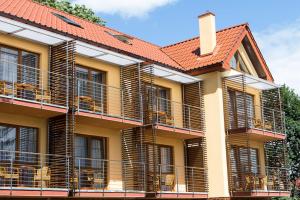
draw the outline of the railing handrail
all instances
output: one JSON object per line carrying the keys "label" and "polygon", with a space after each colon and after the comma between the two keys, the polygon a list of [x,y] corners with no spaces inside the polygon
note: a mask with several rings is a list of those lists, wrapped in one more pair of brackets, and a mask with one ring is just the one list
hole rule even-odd
{"label": "railing handrail", "polygon": [[5,62],[5,63],[17,65],[19,67],[27,68],[41,72],[42,75],[43,72],[48,74],[52,74],[63,77],[70,78],[70,76],[65,75],[57,73],[58,72],[52,72],[46,69],[39,68],[41,67],[38,64],[37,67],[34,67],[30,66],[17,63],[9,61],[10,60],[4,59],[0,59],[0,62]]}
{"label": "railing handrail", "polygon": [[39,153],[31,152],[20,151],[4,150],[0,150],[0,152],[13,153],[22,154],[35,155],[38,156],[36,155],[50,156],[48,157],[52,156],[57,157],[67,158],[71,158],[71,156],[64,155],[52,154]]}
{"label": "railing handrail", "polygon": [[203,110],[203,108],[196,106],[191,105],[184,103],[176,101],[171,100],[166,98],[158,97],[154,97],[157,99],[158,99],[174,103],[179,104],[183,106],[185,106],[198,109],[201,110]]}
{"label": "railing handrail", "polygon": [[102,83],[98,83],[94,81],[82,79],[82,78],[75,77],[76,81],[78,81],[87,82],[95,85],[99,85],[99,87],[112,88],[122,91],[124,91],[124,89],[114,86],[109,85]]}

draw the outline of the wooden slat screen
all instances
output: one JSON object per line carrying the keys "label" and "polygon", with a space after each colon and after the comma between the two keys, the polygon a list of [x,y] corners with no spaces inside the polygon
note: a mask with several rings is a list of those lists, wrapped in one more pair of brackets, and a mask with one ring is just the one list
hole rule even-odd
{"label": "wooden slat screen", "polygon": [[123,67],[121,69],[121,86],[123,93],[123,114],[125,118],[136,119],[140,119],[142,118],[141,107],[140,84],[140,72],[139,65],[131,65],[133,66],[129,66]]}
{"label": "wooden slat screen", "polygon": [[54,104],[63,105],[69,105],[70,108],[74,105],[74,101],[75,79],[74,80],[75,74],[75,42],[70,40],[69,42],[65,42],[59,45],[50,47],[50,80],[51,100]]}
{"label": "wooden slat screen", "polygon": [[188,192],[206,192],[208,191],[207,170],[206,172],[207,164],[206,143],[206,141],[204,137],[202,138],[197,138],[185,140],[185,164],[186,188]]}
{"label": "wooden slat screen", "polygon": [[151,65],[147,65],[145,66],[141,66],[140,69],[141,89],[142,98],[143,104],[142,108],[143,110],[143,116],[144,124],[147,125],[152,124],[153,120],[153,96],[152,92],[148,93],[147,92],[147,87],[150,87],[150,91],[154,91],[152,89],[154,83],[153,66]]}
{"label": "wooden slat screen", "polygon": [[183,109],[184,128],[189,128],[195,130],[204,131],[204,111],[203,90],[203,82],[195,82],[195,83],[183,85],[183,100],[184,104]]}
{"label": "wooden slat screen", "polygon": [[[50,118],[48,121],[48,131],[49,129],[48,138],[48,142],[49,154],[62,156],[60,160],[56,158],[51,160],[51,155],[49,161],[51,172],[51,181],[58,184],[65,184],[69,182],[67,179],[67,175],[72,176],[72,162],[71,158],[72,154],[72,137],[67,124],[68,122],[69,115],[61,115],[61,116]],[[66,176],[61,176],[63,171]],[[63,166],[62,163],[66,163]]]}
{"label": "wooden slat screen", "polygon": [[145,171],[144,156],[145,150],[143,142],[143,131],[141,127],[123,130],[121,136],[122,141],[122,154],[123,168],[124,190],[130,190],[145,191]]}

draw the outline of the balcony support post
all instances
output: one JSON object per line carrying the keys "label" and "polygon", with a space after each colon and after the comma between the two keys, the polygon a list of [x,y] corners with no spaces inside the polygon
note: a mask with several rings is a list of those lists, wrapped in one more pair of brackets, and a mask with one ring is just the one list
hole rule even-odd
{"label": "balcony support post", "polygon": [[12,196],[12,189],[13,185],[12,181],[13,167],[13,153],[15,152],[10,152],[10,196]]}

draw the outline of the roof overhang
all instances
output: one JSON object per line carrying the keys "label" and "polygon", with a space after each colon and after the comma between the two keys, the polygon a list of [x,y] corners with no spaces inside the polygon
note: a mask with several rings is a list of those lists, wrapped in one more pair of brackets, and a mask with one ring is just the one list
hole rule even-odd
{"label": "roof overhang", "polygon": [[[236,71],[233,71],[235,72],[229,75],[225,75],[224,78],[234,82],[239,82],[240,84],[242,80],[243,81],[245,85],[261,90],[267,90],[279,88],[282,87],[279,85],[274,83],[260,78],[247,74]],[[243,77],[243,79],[241,78],[238,77]]]}
{"label": "roof overhang", "polygon": [[[29,40],[40,43],[46,45],[57,45],[63,43],[63,42],[74,41],[75,38],[69,37],[46,30],[30,25],[11,19],[1,16],[0,17],[0,32]],[[76,48],[76,52],[80,55],[96,59],[118,65],[123,67],[144,62],[144,60],[137,59],[129,56],[112,51],[93,45],[87,43],[79,40],[75,40]],[[159,77],[178,82],[185,84],[200,81],[200,79],[177,71],[154,64],[153,67],[154,71],[154,75]]]}
{"label": "roof overhang", "polygon": [[171,69],[159,66],[159,65],[154,64],[150,66],[154,67],[153,68],[153,74],[158,77],[166,79],[173,81],[182,83],[183,84],[187,84],[196,82],[201,81],[201,79],[196,77],[191,76]]}

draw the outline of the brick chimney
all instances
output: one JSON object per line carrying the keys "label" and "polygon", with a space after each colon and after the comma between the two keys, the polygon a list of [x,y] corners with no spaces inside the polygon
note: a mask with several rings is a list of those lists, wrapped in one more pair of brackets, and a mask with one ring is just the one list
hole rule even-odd
{"label": "brick chimney", "polygon": [[199,23],[200,43],[200,54],[201,56],[213,53],[213,51],[216,46],[216,31],[215,18],[215,14],[211,12],[207,12],[199,16],[198,17]]}

